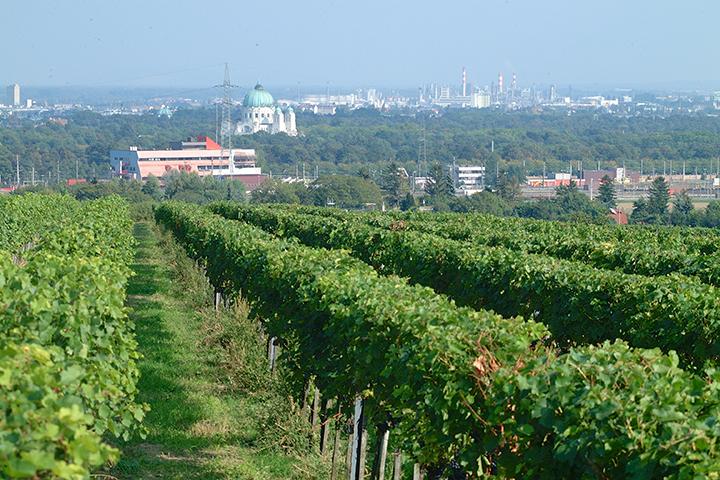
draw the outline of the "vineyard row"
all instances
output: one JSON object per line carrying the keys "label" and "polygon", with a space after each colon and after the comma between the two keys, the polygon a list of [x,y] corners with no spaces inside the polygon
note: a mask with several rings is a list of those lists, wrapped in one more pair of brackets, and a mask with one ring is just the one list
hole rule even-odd
{"label": "vineyard row", "polygon": [[491,309],[505,316],[519,315],[542,322],[552,331],[554,340],[564,347],[622,338],[634,346],[678,351],[685,364],[701,367],[706,360],[717,361],[720,351],[720,292],[714,287],[678,274],[656,277],[649,277],[593,268],[581,263],[540,255],[525,254],[501,247],[481,247],[420,232],[384,229],[372,226],[350,216],[345,219],[315,216],[269,207],[250,207],[235,203],[225,202],[211,205],[210,209],[228,218],[243,220],[278,235],[294,237],[311,246],[346,249],[360,259],[374,266],[382,273],[394,273],[448,295],[460,304],[479,309]]}
{"label": "vineyard row", "polygon": [[156,210],[157,221],[171,231],[192,257],[202,262],[213,285],[228,299],[242,292],[256,313],[267,319],[268,332],[285,340],[284,357],[299,376],[313,378],[325,397],[335,397],[347,407],[359,393],[367,400],[369,425],[391,422],[393,434],[416,460],[429,466],[456,458],[469,472],[493,463],[501,476],[526,478],[665,477],[691,478],[717,472],[720,425],[713,421],[720,412],[719,384],[679,369],[677,357],[654,350],[631,349],[622,341],[558,351],[542,342],[550,333],[539,323],[458,306],[428,288],[410,285],[398,277],[379,275],[373,268],[341,251],[313,248],[275,237],[245,223],[225,219],[189,204],[165,203]]}

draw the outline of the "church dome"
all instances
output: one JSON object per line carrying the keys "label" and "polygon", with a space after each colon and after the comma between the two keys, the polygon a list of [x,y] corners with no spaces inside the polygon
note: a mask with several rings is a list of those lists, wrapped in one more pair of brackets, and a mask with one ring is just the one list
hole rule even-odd
{"label": "church dome", "polygon": [[253,90],[249,91],[245,96],[243,100],[243,107],[268,107],[274,105],[274,100],[272,96],[262,85],[258,83]]}

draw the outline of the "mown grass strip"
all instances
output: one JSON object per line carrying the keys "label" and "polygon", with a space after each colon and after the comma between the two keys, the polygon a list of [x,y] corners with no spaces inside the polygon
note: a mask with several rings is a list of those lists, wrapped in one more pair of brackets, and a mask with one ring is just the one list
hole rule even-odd
{"label": "mown grass strip", "polygon": [[[208,344],[213,332],[236,344],[242,339],[228,337],[228,332],[217,333],[219,320],[211,310],[209,287],[193,263],[168,238],[163,236],[149,223],[138,223],[135,227],[138,250],[128,293],[131,316],[136,324],[139,348],[144,357],[140,362],[141,378],[139,386],[141,400],[150,404],[151,410],[145,418],[149,436],[144,440],[136,439],[123,445],[121,460],[109,473],[121,479],[167,478],[188,479],[263,479],[312,478],[311,472],[322,471],[317,458],[310,456],[306,459],[284,453],[274,446],[273,432],[266,434],[263,427],[273,403],[268,404],[268,397],[277,400],[277,391],[241,394],[232,386],[247,380],[247,373],[240,368],[218,368],[219,358],[225,356],[216,342]],[[228,317],[243,315],[242,311],[223,312]],[[234,331],[236,337],[243,333]]]}

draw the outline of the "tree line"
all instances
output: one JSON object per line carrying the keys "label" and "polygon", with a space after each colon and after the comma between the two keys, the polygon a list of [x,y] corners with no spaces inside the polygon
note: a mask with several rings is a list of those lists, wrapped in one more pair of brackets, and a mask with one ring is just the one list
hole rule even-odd
{"label": "tree line", "polygon": [[[555,112],[534,113],[473,110],[447,111],[440,115],[429,112],[390,115],[363,109],[351,112],[339,110],[337,115],[329,117],[298,113],[299,136],[261,134],[234,137],[235,147],[256,149],[261,167],[277,176],[293,175],[304,165],[312,172],[316,167],[321,174],[356,174],[361,167],[377,182],[384,167],[394,161],[411,173],[426,175],[434,163],[482,164],[488,169],[490,185],[500,180],[495,172],[517,169],[526,175],[566,171],[570,169],[623,166],[658,173],[680,170],[684,161],[687,172],[712,173],[720,170],[720,127],[714,118],[701,115],[677,115],[664,118],[635,117],[629,118],[591,112],[579,112],[570,116]],[[36,180],[53,183],[78,175],[87,178],[106,178],[109,173],[109,149],[136,146],[143,148],[167,148],[170,142],[198,135],[214,136],[217,129],[215,110],[211,108],[180,109],[171,119],[150,114],[105,116],[87,111],[67,113],[65,125],[53,122],[10,118],[0,123],[0,176],[4,184],[15,177],[15,155],[19,155],[22,180],[29,180],[34,168]]]}

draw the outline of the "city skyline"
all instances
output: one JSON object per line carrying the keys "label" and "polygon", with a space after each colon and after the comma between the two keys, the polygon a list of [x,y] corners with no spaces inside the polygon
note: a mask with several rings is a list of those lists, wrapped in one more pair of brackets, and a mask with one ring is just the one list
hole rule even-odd
{"label": "city skyline", "polygon": [[679,10],[670,1],[625,3],[615,0],[580,5],[564,0],[539,3],[526,0],[490,1],[469,6],[457,0],[446,1],[438,14],[437,4],[430,2],[403,2],[388,4],[373,0],[355,7],[324,0],[304,2],[277,2],[271,7],[258,3],[242,5],[224,0],[210,0],[201,11],[190,1],[144,3],[128,0],[121,9],[84,0],[61,4],[32,0],[4,6],[10,22],[0,34],[2,44],[13,44],[13,55],[4,59],[0,80],[3,85],[54,86],[200,87],[218,83],[224,62],[230,63],[234,82],[249,87],[259,80],[268,85],[332,85],[338,87],[375,86],[389,88],[408,88],[432,82],[456,84],[461,66],[467,67],[468,81],[476,85],[489,85],[501,70],[508,79],[515,72],[521,85],[572,85],[581,88],[598,87],[714,89],[720,82],[720,67],[707,60],[712,57],[712,44],[706,37],[720,11],[720,5],[692,0]]}

